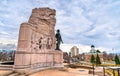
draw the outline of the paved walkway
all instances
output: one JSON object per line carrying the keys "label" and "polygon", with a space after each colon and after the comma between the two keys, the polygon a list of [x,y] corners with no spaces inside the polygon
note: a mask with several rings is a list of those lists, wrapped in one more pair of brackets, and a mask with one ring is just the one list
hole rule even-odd
{"label": "paved walkway", "polygon": [[6,74],[12,73],[14,71],[8,70],[0,70],[0,76],[4,76]]}
{"label": "paved walkway", "polygon": [[[46,70],[35,73],[29,76],[94,76],[90,74],[88,74],[88,70],[84,69],[73,69],[69,68],[65,71],[53,69],[51,70]],[[95,76],[97,76],[96,74]]]}

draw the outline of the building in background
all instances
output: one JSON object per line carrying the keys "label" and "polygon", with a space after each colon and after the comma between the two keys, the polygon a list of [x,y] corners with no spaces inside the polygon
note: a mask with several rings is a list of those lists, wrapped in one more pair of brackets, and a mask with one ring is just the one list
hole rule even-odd
{"label": "building in background", "polygon": [[65,63],[68,63],[69,62],[69,58],[70,58],[67,52],[63,52],[63,58]]}
{"label": "building in background", "polygon": [[94,55],[95,59],[98,53],[99,56],[101,61],[103,61],[103,53],[102,53],[98,50],[96,50],[94,45],[91,45],[91,49],[90,52],[86,53],[85,54],[85,61],[86,61],[90,62],[91,56],[92,55]]}
{"label": "building in background", "polygon": [[0,50],[0,62],[3,62],[14,61],[15,50]]}
{"label": "building in background", "polygon": [[78,50],[77,46],[73,46],[70,50],[71,54],[71,58],[72,57],[79,55],[79,48]]}
{"label": "building in background", "polygon": [[91,45],[91,48],[90,53],[95,53],[96,52],[95,47],[94,45]]}

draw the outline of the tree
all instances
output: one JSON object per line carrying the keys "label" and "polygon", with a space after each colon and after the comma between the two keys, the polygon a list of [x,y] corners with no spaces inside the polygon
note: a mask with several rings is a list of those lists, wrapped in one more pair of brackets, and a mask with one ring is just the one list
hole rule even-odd
{"label": "tree", "polygon": [[93,54],[92,53],[90,62],[92,63],[93,69],[93,76],[94,76],[95,72],[94,74],[94,68],[95,58]]}
{"label": "tree", "polygon": [[120,64],[120,61],[117,54],[116,53],[115,60],[116,65]]}
{"label": "tree", "polygon": [[96,65],[100,65],[101,63],[99,55],[97,53],[96,60]]}
{"label": "tree", "polygon": [[106,60],[108,60],[108,55],[106,51],[103,51],[103,58],[104,62]]}
{"label": "tree", "polygon": [[90,61],[91,63],[95,63],[95,58],[93,54],[91,56],[91,60]]}
{"label": "tree", "polygon": [[101,51],[100,50],[96,50],[97,53],[101,53]]}
{"label": "tree", "polygon": [[113,61],[115,59],[114,55],[115,57],[114,53],[109,53],[107,57],[109,59],[107,60]]}

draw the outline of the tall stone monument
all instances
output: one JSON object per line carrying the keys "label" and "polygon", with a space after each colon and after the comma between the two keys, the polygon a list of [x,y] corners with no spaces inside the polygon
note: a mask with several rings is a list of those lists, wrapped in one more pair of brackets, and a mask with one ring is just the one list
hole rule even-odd
{"label": "tall stone monument", "polygon": [[56,51],[55,49],[56,45],[56,41],[55,36],[54,29],[56,22],[56,17],[55,19],[56,11],[54,9],[46,8],[36,8],[32,10],[32,15],[30,17],[28,22],[24,23],[22,23],[20,27],[18,43],[17,50],[15,54],[15,58],[14,67],[15,70],[23,70],[25,72],[29,71],[27,70],[41,69],[52,67],[58,67],[62,66],[63,58],[63,53],[60,51]]}

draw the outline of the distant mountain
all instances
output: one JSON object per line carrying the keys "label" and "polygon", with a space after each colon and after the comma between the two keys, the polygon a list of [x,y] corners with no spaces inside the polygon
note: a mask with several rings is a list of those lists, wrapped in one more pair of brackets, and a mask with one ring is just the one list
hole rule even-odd
{"label": "distant mountain", "polygon": [[4,50],[0,49],[0,52],[8,52],[17,51],[15,50]]}
{"label": "distant mountain", "polygon": [[10,51],[11,50],[15,50],[16,49],[16,45],[14,44],[4,44],[0,43],[0,50],[4,49],[5,50]]}

